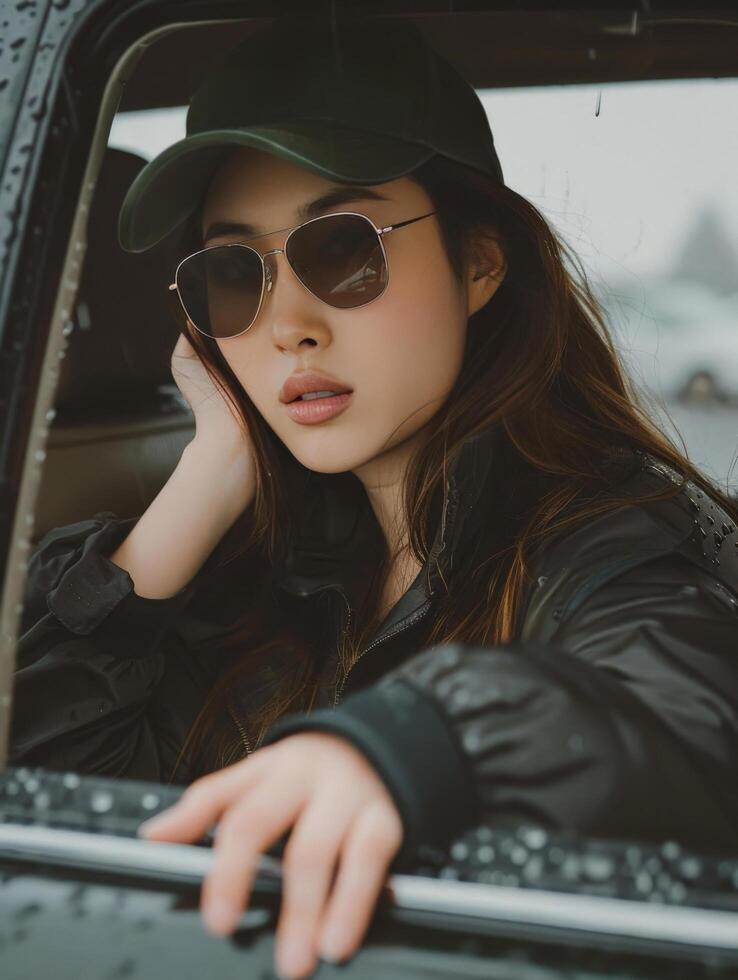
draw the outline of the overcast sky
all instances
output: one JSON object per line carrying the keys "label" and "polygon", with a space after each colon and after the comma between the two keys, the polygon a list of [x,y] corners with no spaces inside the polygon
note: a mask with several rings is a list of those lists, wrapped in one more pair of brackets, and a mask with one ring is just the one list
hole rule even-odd
{"label": "overcast sky", "polygon": [[[642,274],[666,270],[685,237],[696,209],[709,204],[721,210],[730,239],[738,246],[738,79],[687,80],[481,92],[507,183],[543,210],[581,255],[588,266],[604,275],[633,271]],[[601,92],[599,115],[595,115],[598,93]]]}
{"label": "overcast sky", "polygon": [[[738,79],[698,79],[688,80],[479,91],[488,114],[506,183],[538,206],[580,256],[593,280],[666,272],[683,241],[698,207],[711,204],[722,212],[729,237],[738,244]],[[110,136],[111,145],[134,150],[149,158],[184,136],[184,108],[152,112],[120,114],[114,121]]]}

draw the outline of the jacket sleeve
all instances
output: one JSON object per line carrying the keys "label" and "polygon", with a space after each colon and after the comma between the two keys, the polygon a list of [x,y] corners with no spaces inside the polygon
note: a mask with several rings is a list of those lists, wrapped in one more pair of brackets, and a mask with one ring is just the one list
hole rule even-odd
{"label": "jacket sleeve", "polygon": [[[224,538],[191,582],[176,594],[163,600],[139,597],[129,573],[108,559],[132,529],[137,518],[123,519],[103,511],[90,519],[53,529],[42,538],[29,562],[17,654],[11,725],[10,764],[159,781],[167,781],[182,742],[213,680],[207,665],[189,652],[183,611],[224,553]],[[181,710],[176,713],[167,706],[175,702]],[[166,687],[166,700],[157,695]],[[177,669],[168,669],[173,658]]]}
{"label": "jacket sleeve", "polygon": [[529,640],[488,648],[452,644],[419,652],[373,685],[350,695],[337,709],[282,720],[271,730],[267,742],[309,727],[334,732],[350,740],[372,760],[396,801],[405,827],[405,842],[395,864],[404,864],[421,844],[444,845],[470,823],[506,824],[525,822],[592,836],[679,840],[707,851],[738,847],[738,790],[734,774],[738,745],[738,600],[710,575],[677,554],[643,562],[590,595],[548,643]]}

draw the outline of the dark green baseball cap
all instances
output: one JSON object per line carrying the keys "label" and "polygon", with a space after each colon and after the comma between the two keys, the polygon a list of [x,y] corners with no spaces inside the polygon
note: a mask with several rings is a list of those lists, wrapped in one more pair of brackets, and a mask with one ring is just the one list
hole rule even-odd
{"label": "dark green baseball cap", "polygon": [[186,137],[164,150],[141,170],[125,195],[119,216],[118,237],[123,250],[140,253],[157,244],[201,205],[213,175],[235,146],[253,147],[271,153],[337,182],[367,185],[385,182],[408,174],[437,153],[504,181],[486,113],[473,87],[429,45],[420,29],[410,21],[354,15],[287,15],[250,36],[226,53],[225,59],[210,71],[191,98],[186,120]]}

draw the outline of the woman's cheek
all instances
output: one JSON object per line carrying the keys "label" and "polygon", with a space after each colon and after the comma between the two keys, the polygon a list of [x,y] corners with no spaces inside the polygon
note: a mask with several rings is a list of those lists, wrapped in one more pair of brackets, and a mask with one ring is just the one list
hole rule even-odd
{"label": "woman's cheek", "polygon": [[415,290],[404,296],[395,317],[398,324],[399,343],[405,354],[414,358],[413,371],[420,369],[423,362],[433,363],[439,356],[446,362],[450,360],[454,365],[463,354],[465,335],[465,319],[458,303],[453,301],[454,294],[445,282],[442,269],[437,282],[431,288]]}

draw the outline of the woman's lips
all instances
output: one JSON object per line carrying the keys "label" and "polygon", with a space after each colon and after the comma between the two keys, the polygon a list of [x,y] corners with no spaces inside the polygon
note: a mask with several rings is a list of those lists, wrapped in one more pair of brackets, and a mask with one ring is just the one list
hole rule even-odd
{"label": "woman's lips", "polygon": [[305,401],[299,399],[289,403],[285,406],[290,417],[298,423],[310,425],[320,423],[332,418],[339,414],[347,408],[353,396],[353,392],[346,392],[332,396],[326,396]]}

